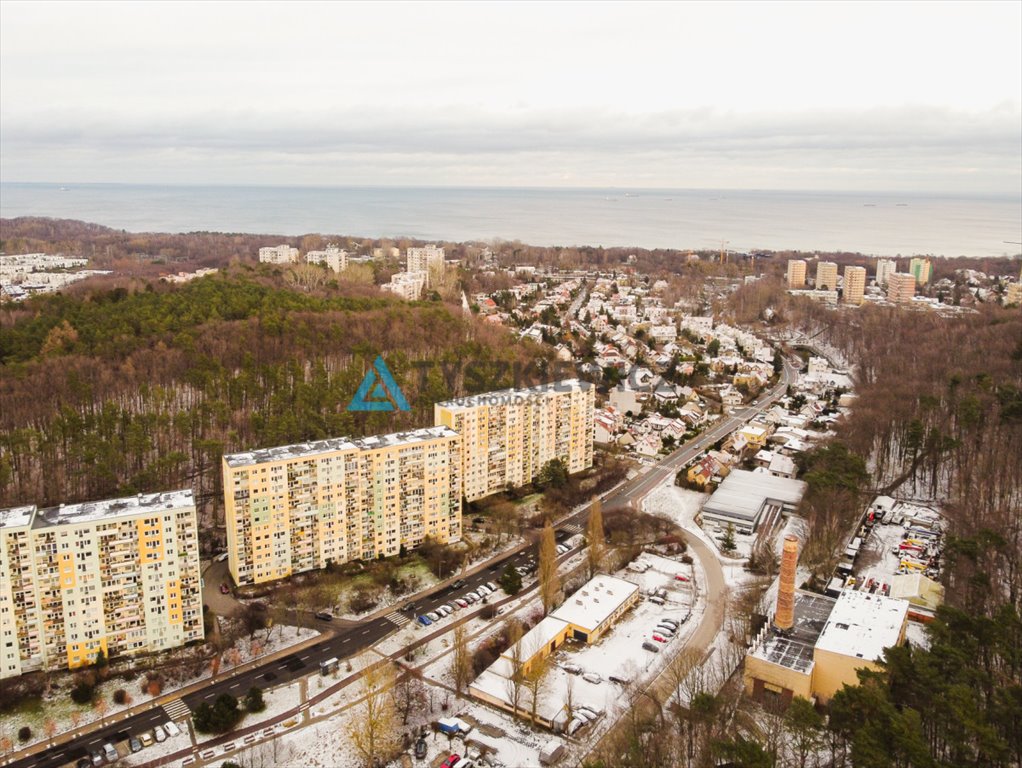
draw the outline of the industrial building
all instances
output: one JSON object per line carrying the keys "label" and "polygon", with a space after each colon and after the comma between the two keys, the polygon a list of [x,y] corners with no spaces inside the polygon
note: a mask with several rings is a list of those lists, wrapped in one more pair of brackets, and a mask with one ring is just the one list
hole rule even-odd
{"label": "industrial building", "polygon": [[722,526],[733,525],[736,531],[750,534],[756,531],[765,514],[773,510],[784,512],[793,512],[801,501],[807,486],[801,481],[772,475],[766,471],[751,471],[735,469],[731,471],[702,507],[703,524],[714,523]]}
{"label": "industrial building", "polygon": [[237,584],[260,583],[351,560],[390,556],[419,545],[427,535],[447,544],[461,538],[461,442],[458,434],[443,426],[359,439],[337,438],[223,456],[223,476],[230,573]]}
{"label": "industrial building", "polygon": [[512,389],[466,397],[434,404],[435,424],[449,427],[462,436],[462,480],[465,499],[471,501],[505,490],[509,486],[521,486],[533,481],[546,463],[555,458],[561,459],[571,474],[592,466],[595,429],[595,388],[589,383],[573,378],[526,389]]}
{"label": "industrial building", "polygon": [[858,684],[857,670],[863,668],[878,669],[885,648],[903,644],[908,618],[908,602],[865,592],[843,590],[837,599],[794,589],[798,542],[794,536],[787,536],[784,543],[776,610],[772,621],[765,626],[754,641],[745,661],[744,680],[747,693],[761,699],[776,696],[786,705],[796,695],[825,705],[842,686]]}
{"label": "industrial building", "polygon": [[0,643],[0,679],[31,671],[81,667],[95,662],[101,653],[106,658],[160,651],[204,637],[196,512],[190,489],[39,509],[32,505],[0,510]]}
{"label": "industrial building", "polygon": [[[638,585],[616,577],[600,574],[591,579],[564,603],[546,617],[479,675],[469,688],[470,695],[508,711],[531,716],[530,708],[523,700],[514,702],[515,680],[520,680],[529,675],[536,665],[548,657],[569,638],[591,644],[596,643],[639,599]],[[563,702],[558,701],[549,706],[539,706],[536,713],[538,722],[550,728],[563,706]]]}

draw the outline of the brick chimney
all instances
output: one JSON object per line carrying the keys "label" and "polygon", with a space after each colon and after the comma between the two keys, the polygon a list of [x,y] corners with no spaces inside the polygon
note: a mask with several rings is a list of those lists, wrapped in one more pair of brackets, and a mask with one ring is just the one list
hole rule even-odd
{"label": "brick chimney", "polygon": [[794,623],[794,594],[797,562],[798,558],[798,539],[792,535],[786,535],[784,541],[780,569],[779,587],[774,622],[775,628],[782,633],[790,631]]}

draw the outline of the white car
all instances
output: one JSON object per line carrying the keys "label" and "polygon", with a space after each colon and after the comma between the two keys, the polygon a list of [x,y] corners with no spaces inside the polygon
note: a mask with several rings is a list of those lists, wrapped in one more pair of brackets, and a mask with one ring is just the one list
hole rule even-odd
{"label": "white car", "polygon": [[582,679],[592,684],[600,684],[602,681],[602,677],[596,673],[588,672],[582,675]]}
{"label": "white car", "polygon": [[181,730],[173,721],[169,721],[163,725],[163,727],[169,737],[175,737],[181,735]]}
{"label": "white car", "polygon": [[162,726],[156,725],[153,731],[156,741],[161,743],[166,740],[167,736]]}

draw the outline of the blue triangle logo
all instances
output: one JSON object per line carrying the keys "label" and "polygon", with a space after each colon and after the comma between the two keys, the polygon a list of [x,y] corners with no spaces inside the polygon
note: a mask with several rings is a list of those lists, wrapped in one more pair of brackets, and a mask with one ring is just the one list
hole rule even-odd
{"label": "blue triangle logo", "polygon": [[396,409],[404,411],[409,411],[410,407],[393,377],[382,356],[378,356],[364,377],[353,399],[348,407],[347,411],[390,411]]}

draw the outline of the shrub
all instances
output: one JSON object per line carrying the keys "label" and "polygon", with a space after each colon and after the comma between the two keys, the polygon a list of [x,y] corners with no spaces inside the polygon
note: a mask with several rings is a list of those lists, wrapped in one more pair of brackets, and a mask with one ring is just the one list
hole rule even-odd
{"label": "shrub", "polygon": [[522,589],[522,577],[510,564],[504,571],[500,578],[499,582],[502,589],[509,595],[515,595]]}
{"label": "shrub", "polygon": [[263,696],[262,690],[258,687],[253,686],[249,690],[245,698],[245,707],[248,712],[257,713],[266,710],[266,705]]}
{"label": "shrub", "polygon": [[18,736],[19,742],[24,743],[29,741],[32,737],[32,729],[28,726],[22,726],[18,731]]}
{"label": "shrub", "polygon": [[203,702],[195,710],[193,716],[193,722],[197,730],[204,733],[223,733],[233,729],[243,715],[243,711],[239,708],[237,699],[229,694],[221,694],[215,701],[213,705]]}
{"label": "shrub", "polygon": [[71,699],[76,703],[82,705],[87,704],[92,701],[95,691],[95,685],[84,679],[79,679],[71,691]]}
{"label": "shrub", "polygon": [[379,594],[377,590],[367,586],[359,586],[353,593],[349,601],[350,610],[355,613],[362,613],[370,610],[378,604],[379,600]]}
{"label": "shrub", "polygon": [[119,705],[124,705],[130,703],[130,697],[125,689],[117,689],[113,694],[113,702]]}

